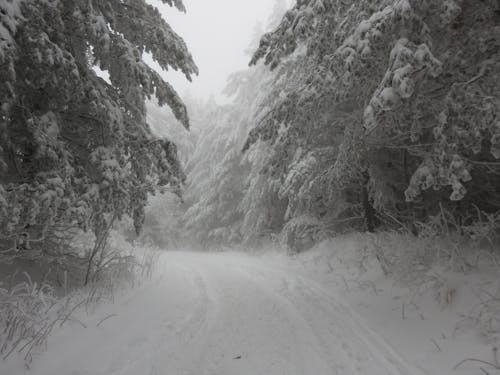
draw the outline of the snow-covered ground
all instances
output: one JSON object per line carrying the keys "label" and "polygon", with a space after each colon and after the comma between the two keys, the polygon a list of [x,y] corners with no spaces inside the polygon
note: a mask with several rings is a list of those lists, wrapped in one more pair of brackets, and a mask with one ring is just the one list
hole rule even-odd
{"label": "snow-covered ground", "polygon": [[[312,251],[291,258],[275,252],[262,254],[170,252],[162,255],[157,276],[151,281],[118,297],[113,304],[101,305],[90,317],[84,317],[87,329],[77,324],[65,326],[53,335],[46,351],[35,357],[29,371],[14,359],[0,364],[0,375],[30,374],[37,375],[312,375],[352,374],[367,375],[486,374],[480,367],[492,374],[493,369],[485,365],[468,362],[454,371],[453,366],[466,357],[481,358],[490,362],[488,347],[471,333],[455,335],[452,313],[439,310],[418,310],[413,306],[401,313],[405,290],[396,288],[386,279],[375,280],[366,288],[355,286],[348,276],[350,268],[342,259],[336,249],[323,245]],[[434,311],[436,316],[426,314]]]}

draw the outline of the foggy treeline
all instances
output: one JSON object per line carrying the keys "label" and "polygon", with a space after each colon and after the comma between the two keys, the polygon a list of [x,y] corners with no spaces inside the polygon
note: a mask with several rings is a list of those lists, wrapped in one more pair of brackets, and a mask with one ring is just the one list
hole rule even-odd
{"label": "foggy treeline", "polygon": [[235,98],[231,104],[218,106],[213,102],[187,104],[194,114],[196,130],[179,143],[195,138],[186,162],[187,182],[182,210],[182,232],[202,244],[250,244],[273,237],[294,251],[310,246],[319,240],[342,232],[387,229],[407,230],[417,236],[450,232],[486,239],[497,231],[500,185],[499,175],[498,78],[498,43],[496,31],[498,12],[496,2],[429,2],[414,4],[410,1],[348,2],[309,1],[300,2],[263,36],[250,68],[232,75],[225,90]]}

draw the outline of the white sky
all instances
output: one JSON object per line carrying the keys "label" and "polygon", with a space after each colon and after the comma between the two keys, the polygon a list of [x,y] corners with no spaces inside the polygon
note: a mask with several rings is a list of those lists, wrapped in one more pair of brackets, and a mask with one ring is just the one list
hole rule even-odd
{"label": "white sky", "polygon": [[158,7],[169,24],[186,42],[200,71],[199,77],[193,77],[193,83],[189,83],[182,74],[171,71],[163,74],[165,79],[172,84],[181,95],[188,89],[193,96],[206,99],[211,93],[218,97],[220,92],[224,87],[229,74],[235,71],[243,69],[248,65],[249,59],[244,53],[252,38],[255,24],[259,21],[266,25],[274,4],[274,0],[183,0],[187,10],[186,14],[180,12],[176,9],[163,4],[158,0],[148,0],[148,2]]}

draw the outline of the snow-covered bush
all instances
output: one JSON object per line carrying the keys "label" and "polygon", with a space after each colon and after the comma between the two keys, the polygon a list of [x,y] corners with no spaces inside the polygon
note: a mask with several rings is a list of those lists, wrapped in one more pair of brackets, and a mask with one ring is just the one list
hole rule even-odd
{"label": "snow-covered bush", "polygon": [[500,342],[500,296],[496,295],[488,298],[477,310],[477,312],[474,318],[475,323],[479,326],[482,336],[490,343],[497,346]]}
{"label": "snow-covered bush", "polygon": [[[46,279],[39,282],[33,280],[29,273],[25,272],[21,274],[15,273],[4,279],[0,283],[0,356],[4,359],[12,355],[22,354],[28,366],[34,354],[46,345],[53,330],[67,323],[72,323],[85,326],[85,323],[78,320],[75,315],[76,312],[89,311],[98,304],[104,301],[113,300],[117,290],[126,286],[135,285],[151,278],[158,263],[159,252],[149,248],[143,248],[139,251],[124,243],[119,233],[114,233],[110,241],[109,250],[101,257],[93,275],[93,283],[85,288],[75,288],[71,281],[72,275],[67,268],[58,286],[46,273]],[[82,265],[80,272],[83,273],[84,269]]]}
{"label": "snow-covered bush", "polygon": [[323,223],[314,217],[300,216],[301,217],[296,217],[286,223],[279,237],[279,243],[281,247],[292,253],[304,251],[310,249],[317,243],[327,238],[330,234],[324,227]]}
{"label": "snow-covered bush", "polygon": [[62,299],[58,298],[53,288],[45,283],[37,283],[32,281],[28,274],[25,274],[25,281],[12,285],[6,285],[10,280],[5,280],[0,286],[0,355],[5,359],[16,351],[24,354],[26,361],[31,362],[33,350],[45,344],[49,335],[57,324],[61,325],[70,318],[72,304],[70,299]]}
{"label": "snow-covered bush", "polygon": [[410,233],[403,233],[392,231],[372,235],[372,242],[370,248],[386,274],[390,275],[398,282],[405,286],[409,286],[417,291],[421,288],[431,288],[433,283],[438,281],[431,273],[432,267],[437,264],[440,254],[439,248],[444,245],[433,238],[423,237],[417,238]]}

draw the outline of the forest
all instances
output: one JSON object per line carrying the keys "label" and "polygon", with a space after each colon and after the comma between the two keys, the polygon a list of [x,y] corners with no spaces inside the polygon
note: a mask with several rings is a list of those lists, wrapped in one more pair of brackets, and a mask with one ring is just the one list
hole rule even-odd
{"label": "forest", "polygon": [[[169,25],[159,5],[173,11],[190,12],[189,0],[0,0],[0,339],[0,374],[7,374],[245,374],[500,374],[498,351],[500,340],[500,4],[498,0],[272,0],[265,25],[258,22],[244,51],[248,67],[228,73],[223,99],[176,92],[161,71],[176,71],[190,81],[203,75],[183,38]],[[82,362],[71,372],[54,367],[55,357],[68,350],[58,336],[94,321],[95,329],[117,325],[104,340],[130,325],[146,332],[170,305],[159,302],[149,327],[138,324],[122,310],[105,310],[131,288],[153,307],[159,293],[173,293],[166,297],[188,320],[171,320],[182,340],[195,337],[200,349],[193,352],[172,343],[170,360],[149,356],[157,344],[135,353],[137,360],[114,370],[92,369]],[[238,343],[239,321],[252,322],[253,328],[243,333],[259,359],[237,369],[249,353],[226,353]],[[293,342],[304,361],[300,366],[282,347],[295,327]],[[258,306],[270,315],[269,327],[259,326],[252,312]],[[277,331],[276,346],[265,352],[270,328]],[[266,292],[266,298],[248,288],[243,276]],[[109,352],[102,357],[125,360],[129,354]],[[284,301],[278,314],[269,309],[273,302]],[[75,351],[91,354],[83,344],[75,343]],[[86,344],[99,342],[85,329]],[[326,337],[332,319],[341,322]],[[51,336],[62,352],[51,352]],[[341,336],[351,339],[345,344],[332,344]],[[219,349],[231,362],[218,361]],[[346,358],[350,349],[357,354],[356,361]],[[45,350],[49,359],[36,367]],[[79,334],[67,333],[73,343]],[[285,329],[283,321],[296,322]]]}

